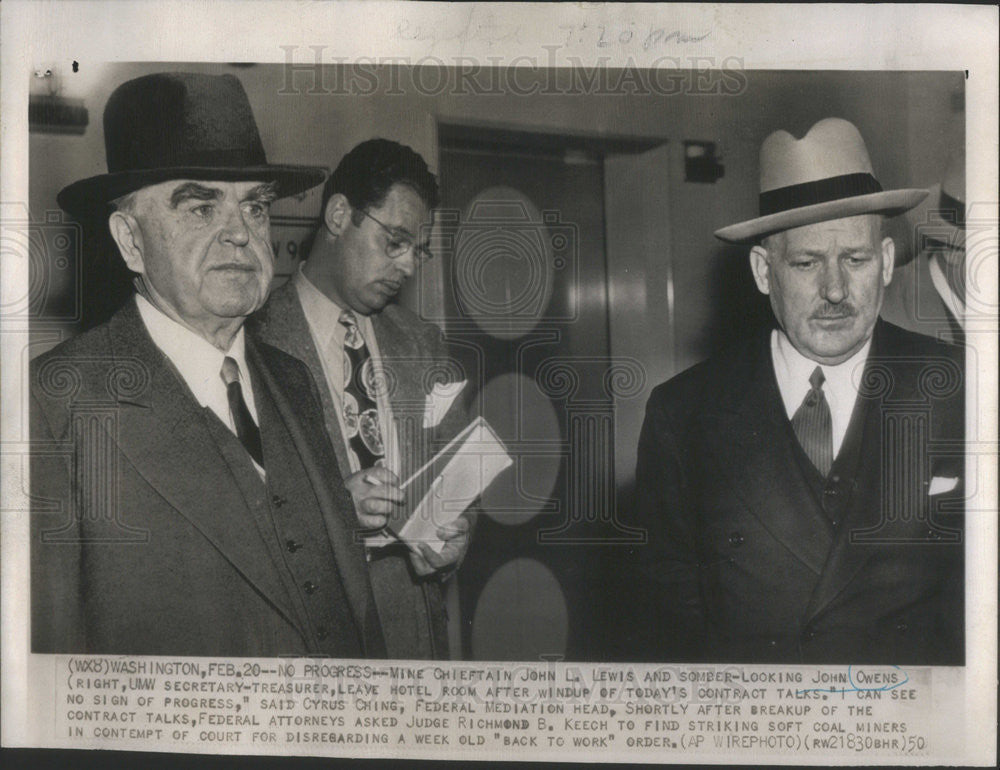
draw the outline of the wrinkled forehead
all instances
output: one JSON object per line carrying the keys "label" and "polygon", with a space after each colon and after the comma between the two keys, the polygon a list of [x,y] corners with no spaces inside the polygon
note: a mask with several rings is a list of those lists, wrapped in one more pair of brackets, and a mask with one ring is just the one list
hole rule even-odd
{"label": "wrinkled forehead", "polygon": [[273,200],[275,191],[273,183],[265,180],[238,181],[175,179],[143,187],[135,192],[136,200],[152,202],[174,208],[188,200],[219,200],[232,199],[236,200],[257,199]]}

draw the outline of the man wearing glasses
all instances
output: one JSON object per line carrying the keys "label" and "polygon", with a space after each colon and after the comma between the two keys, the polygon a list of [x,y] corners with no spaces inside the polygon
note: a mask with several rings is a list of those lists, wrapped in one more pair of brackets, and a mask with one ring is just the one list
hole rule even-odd
{"label": "man wearing glasses", "polygon": [[[360,143],[344,157],[324,187],[320,224],[309,255],[293,279],[274,292],[255,322],[261,338],[307,363],[318,385],[327,428],[362,527],[376,533],[403,504],[402,482],[466,425],[467,415],[457,404],[440,419],[425,420],[424,405],[434,389],[434,373],[446,370],[446,351],[440,330],[393,301],[405,283],[429,257],[430,213],[438,201],[438,187],[424,160],[410,148],[382,138]],[[464,517],[437,533],[447,544],[439,554],[419,543],[413,551],[399,543],[368,548],[369,571],[390,658],[431,659],[448,657],[440,581],[453,570],[468,546],[469,521]]]}

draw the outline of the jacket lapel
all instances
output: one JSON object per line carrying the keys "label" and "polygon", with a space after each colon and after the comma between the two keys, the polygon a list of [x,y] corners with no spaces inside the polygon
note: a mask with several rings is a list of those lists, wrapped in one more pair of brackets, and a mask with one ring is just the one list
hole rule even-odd
{"label": "jacket lapel", "polygon": [[427,432],[422,428],[426,397],[423,379],[427,371],[433,371],[434,363],[429,353],[424,353],[415,339],[393,319],[391,306],[387,306],[383,311],[371,317],[383,368],[386,372],[389,385],[389,399],[392,410],[399,457],[402,465],[400,472],[401,480],[405,480],[428,460],[429,443]]}
{"label": "jacket lapel", "polygon": [[330,392],[323,367],[296,290],[293,281],[289,281],[271,293],[266,309],[266,315],[260,323],[260,338],[305,363],[315,382],[323,410],[325,426],[333,448],[341,474],[345,477],[351,473],[350,461],[337,416],[337,409]]}
{"label": "jacket lapel", "polygon": [[[352,614],[361,633],[366,655],[372,657],[384,656],[384,644],[379,627],[379,621],[369,580],[363,544],[356,541],[355,535],[359,526],[355,516],[353,503],[343,483],[330,485],[333,472],[331,455],[317,450],[306,434],[287,395],[302,391],[302,383],[291,380],[282,367],[273,365],[268,359],[267,349],[257,345],[247,336],[247,356],[259,375],[261,387],[266,388],[298,451],[319,503]],[[327,462],[322,461],[325,454]]]}
{"label": "jacket lapel", "polygon": [[[820,580],[808,605],[805,622],[815,616],[840,593],[878,549],[877,545],[855,542],[854,537],[859,531],[875,527],[879,524],[881,513],[881,454],[882,438],[880,397],[865,396],[862,392],[858,396],[845,440],[845,450],[849,441],[861,442],[852,450],[856,460],[854,467],[844,470],[852,474],[855,482],[852,486],[851,497],[845,509],[846,513],[839,527]],[[886,354],[880,323],[876,327],[861,383],[875,382],[882,375],[874,375],[870,369],[873,360],[877,361]]]}
{"label": "jacket lapel", "polygon": [[747,357],[734,361],[732,375],[717,399],[717,409],[707,414],[704,435],[710,454],[716,458],[716,472],[729,480],[732,486],[761,524],[798,559],[819,575],[827,559],[831,543],[830,530],[799,467],[794,452],[794,437],[780,396],[771,361],[769,334],[762,334]]}
{"label": "jacket lapel", "polygon": [[[877,525],[880,507],[879,466],[877,448],[880,444],[879,409],[859,395],[852,421],[857,417],[860,442],[859,461],[854,470],[856,483],[851,491],[844,518],[837,530],[834,543],[830,551],[828,560],[808,606],[805,617],[806,622],[817,614],[837,596],[872,556],[875,550],[873,545],[853,542],[853,535],[859,530]],[[871,454],[872,446],[876,448],[875,456]]]}
{"label": "jacket lapel", "polygon": [[116,441],[121,451],[147,483],[209,540],[222,555],[290,622],[301,631],[283,585],[263,541],[258,537],[247,537],[250,514],[247,501],[206,425],[204,413],[174,368],[149,337],[133,300],[111,320],[109,332],[114,360],[141,364],[148,378],[148,385],[138,393],[119,393],[117,399],[120,411]]}

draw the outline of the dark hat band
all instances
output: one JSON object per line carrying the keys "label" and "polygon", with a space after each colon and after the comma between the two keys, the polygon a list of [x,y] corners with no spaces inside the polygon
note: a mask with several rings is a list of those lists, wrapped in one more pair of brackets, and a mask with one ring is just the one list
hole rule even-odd
{"label": "dark hat band", "polygon": [[957,227],[964,228],[966,223],[966,210],[964,202],[953,197],[942,191],[940,197],[940,206],[942,219],[953,213],[954,217],[953,224]]}
{"label": "dark hat band", "polygon": [[853,173],[779,188],[761,193],[759,197],[760,216],[766,216],[790,210],[847,198],[877,193],[881,193],[883,189],[877,180],[870,173]]}

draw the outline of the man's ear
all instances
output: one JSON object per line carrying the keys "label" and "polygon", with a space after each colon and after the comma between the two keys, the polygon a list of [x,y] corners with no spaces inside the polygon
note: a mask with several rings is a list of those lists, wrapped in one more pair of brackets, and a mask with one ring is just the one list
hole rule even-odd
{"label": "man's ear", "polygon": [[332,236],[337,237],[342,234],[347,227],[352,209],[348,200],[343,194],[338,193],[331,196],[327,203],[323,213],[323,220],[326,228]]}
{"label": "man's ear", "polygon": [[135,273],[144,273],[143,240],[141,227],[135,217],[130,214],[117,210],[110,215],[108,223],[111,234],[128,268]]}
{"label": "man's ear", "polygon": [[769,277],[768,254],[767,250],[761,245],[756,245],[751,248],[749,257],[752,273],[757,286],[760,292],[766,295],[769,294]]}
{"label": "man's ear", "polygon": [[887,237],[882,240],[881,249],[882,247],[882,273],[883,285],[888,286],[892,278],[894,267],[894,261],[895,251],[894,242],[891,237]]}

